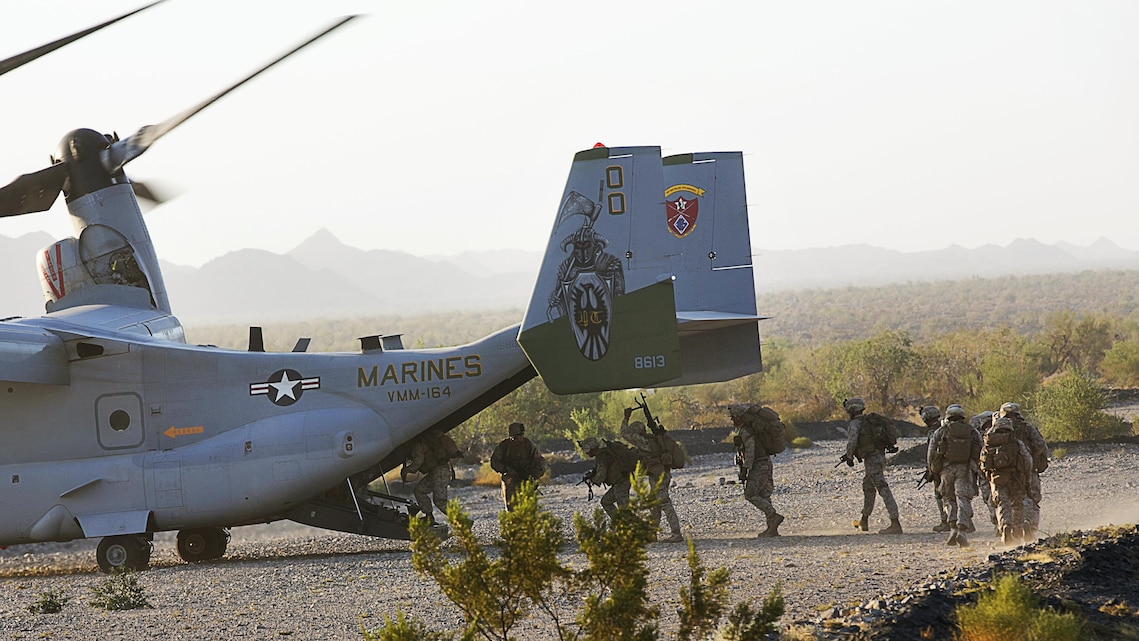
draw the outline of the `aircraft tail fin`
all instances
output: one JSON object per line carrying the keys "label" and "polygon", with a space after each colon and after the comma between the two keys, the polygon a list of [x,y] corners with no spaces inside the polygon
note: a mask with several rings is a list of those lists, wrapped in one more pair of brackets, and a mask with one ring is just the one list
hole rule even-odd
{"label": "aircraft tail fin", "polygon": [[576,154],[518,341],[547,386],[557,394],[641,387],[660,387],[729,380],[761,369],[758,328],[741,154],[737,153],[688,154],[661,159],[659,147],[596,148]]}

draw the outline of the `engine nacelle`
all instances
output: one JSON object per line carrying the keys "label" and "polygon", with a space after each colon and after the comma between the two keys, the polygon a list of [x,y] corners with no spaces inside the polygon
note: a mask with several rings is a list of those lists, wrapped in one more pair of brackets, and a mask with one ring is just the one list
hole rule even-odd
{"label": "engine nacelle", "polygon": [[147,276],[137,260],[136,253],[125,237],[117,231],[105,225],[89,225],[83,231],[79,239],[69,237],[49,245],[38,254],[37,263],[43,293],[49,310],[62,299],[94,285],[117,285],[139,288],[146,291],[153,306],[153,296]]}

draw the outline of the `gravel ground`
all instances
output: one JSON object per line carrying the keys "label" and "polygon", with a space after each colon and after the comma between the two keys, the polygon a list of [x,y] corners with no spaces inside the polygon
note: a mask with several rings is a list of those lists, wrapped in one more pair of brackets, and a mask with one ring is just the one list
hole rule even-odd
{"label": "gravel ground", "polygon": [[[91,589],[106,578],[96,570],[93,554],[96,541],[16,546],[0,552],[0,580],[7,598],[0,604],[0,639],[265,639],[286,636],[312,640],[359,638],[359,626],[375,627],[382,616],[401,609],[440,630],[456,629],[461,623],[457,610],[411,568],[407,543],[330,532],[286,522],[236,528],[226,556],[221,560],[188,566],[175,555],[173,532],[156,535],[151,570],[137,575],[153,608],[109,613],[86,605]],[[731,602],[761,599],[779,582],[786,598],[785,625],[808,622],[881,596],[898,594],[948,573],[987,567],[993,554],[1006,550],[980,517],[970,548],[944,546],[944,535],[930,531],[937,519],[929,487],[914,489],[920,466],[892,465],[886,472],[900,507],[905,535],[889,536],[857,532],[851,526],[861,506],[861,468],[834,467],[844,444],[825,440],[810,449],[784,452],[775,459],[775,505],[787,518],[777,539],[755,539],[763,515],[743,500],[729,453],[701,455],[675,474],[673,495],[685,532],[693,538],[707,568],[726,566],[732,571]],[[1054,461],[1043,479],[1044,497],[1040,536],[1107,525],[1139,522],[1139,445],[1123,443],[1070,446],[1064,459]],[[672,638],[677,626],[675,607],[678,591],[688,578],[684,544],[660,543],[650,546],[652,597],[661,607],[662,638]],[[564,475],[542,488],[542,504],[562,519],[570,536],[572,513],[597,508],[597,502],[587,503],[585,486],[573,486],[580,476]],[[497,534],[498,488],[456,487],[452,493],[476,521],[476,533],[489,544]],[[46,590],[60,590],[71,599],[61,614],[33,615],[26,610]],[[519,639],[553,638],[537,617],[517,630]],[[924,446],[924,438],[906,438],[899,444],[908,450]],[[885,525],[885,513],[880,504],[872,518],[874,530]],[[585,560],[579,553],[566,553],[567,561],[580,566]]]}

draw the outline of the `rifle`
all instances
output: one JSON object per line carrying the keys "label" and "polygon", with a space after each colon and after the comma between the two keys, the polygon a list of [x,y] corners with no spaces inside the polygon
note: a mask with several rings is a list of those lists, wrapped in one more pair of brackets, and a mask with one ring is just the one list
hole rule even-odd
{"label": "rifle", "polygon": [[592,478],[593,473],[592,471],[585,474],[579,482],[575,484],[575,486],[580,485],[583,483],[587,484],[588,494],[587,501],[592,501],[594,497]]}
{"label": "rifle", "polygon": [[925,470],[919,478],[917,485],[917,489],[921,489],[926,483],[933,482],[937,477],[936,475],[932,474]]}
{"label": "rifle", "polygon": [[836,469],[844,463],[853,468],[854,464],[853,459],[844,454],[836,464],[834,467]]}
{"label": "rifle", "polygon": [[653,417],[647,404],[647,400],[643,391],[640,395],[640,401],[634,399],[636,407],[644,412],[647,427],[651,430],[653,434],[662,434],[665,430],[664,426],[659,424],[655,417]]}

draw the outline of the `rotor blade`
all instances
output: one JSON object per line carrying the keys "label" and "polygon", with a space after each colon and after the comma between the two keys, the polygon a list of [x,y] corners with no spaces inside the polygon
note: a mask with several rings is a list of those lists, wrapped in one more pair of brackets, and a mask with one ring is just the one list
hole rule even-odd
{"label": "rotor blade", "polygon": [[104,157],[106,170],[113,175],[126,164],[146,151],[153,143],[176,127],[226,95],[275,65],[358,16],[352,15],[343,18],[241,80],[199,104],[157,124],[142,127],[139,131],[124,139],[113,143]]}
{"label": "rotor blade", "polygon": [[0,76],[51,52],[121,20],[158,4],[166,0],[158,0],[148,5],[84,30],[7,59],[0,61]]}
{"label": "rotor blade", "polygon": [[6,217],[49,210],[61,191],[68,176],[66,164],[59,163],[36,172],[19,176],[16,180],[0,189],[0,217]]}

